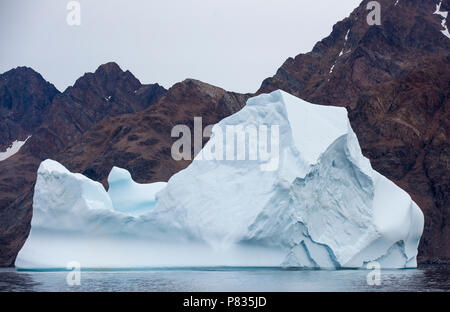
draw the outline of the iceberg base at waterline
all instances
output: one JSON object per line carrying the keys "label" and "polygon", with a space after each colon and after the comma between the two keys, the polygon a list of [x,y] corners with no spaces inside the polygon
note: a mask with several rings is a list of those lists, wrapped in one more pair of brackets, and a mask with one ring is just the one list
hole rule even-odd
{"label": "iceberg base at waterline", "polygon": [[214,249],[201,242],[187,239],[159,229],[146,212],[151,212],[156,203],[156,193],[168,183],[136,184],[127,170],[114,167],[108,178],[110,188],[107,193],[100,183],[93,181],[78,173],[72,173],[56,161],[46,159],[39,167],[34,199],[32,226],[31,232],[15,263],[17,268],[30,269],[65,268],[67,264],[76,261],[84,268],[129,268],[162,267],[211,266],[219,264],[230,266],[252,265],[261,266],[272,266],[281,262],[284,257],[278,250],[261,246],[245,247],[235,246],[225,249]]}
{"label": "iceberg base at waterline", "polygon": [[[377,261],[384,268],[405,268],[416,267],[417,248],[423,230],[424,218],[422,212],[407,193],[372,168],[368,159],[363,156],[357,139],[350,125],[345,108],[310,104],[282,91],[277,91],[249,99],[245,107],[235,114],[222,120],[213,127],[211,137],[201,152],[187,168],[172,176],[168,183],[136,184],[125,169],[113,168],[108,179],[111,187],[107,193],[102,185],[79,174],[72,173],[55,161],[45,160],[39,168],[34,197],[32,227],[30,235],[17,258],[16,266],[20,268],[64,268],[70,261],[78,261],[82,267],[97,268],[236,266],[273,266],[332,269],[337,268],[364,268],[368,262]],[[257,157],[246,160],[230,160],[219,155],[220,151],[236,156],[236,143],[223,135],[229,127],[252,129],[263,126],[268,129],[275,125],[279,133],[277,139],[264,145],[264,149],[270,146],[278,152],[269,154],[274,158]],[[242,142],[247,152],[253,149],[253,143],[248,135]]]}

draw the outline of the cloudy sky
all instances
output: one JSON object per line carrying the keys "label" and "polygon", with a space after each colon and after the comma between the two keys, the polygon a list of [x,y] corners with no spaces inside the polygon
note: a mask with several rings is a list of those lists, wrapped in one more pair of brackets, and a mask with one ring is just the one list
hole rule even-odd
{"label": "cloudy sky", "polygon": [[18,66],[31,66],[62,91],[84,73],[92,71],[105,62],[116,61],[124,70],[128,69],[143,83],[157,82],[167,87],[186,78],[195,78],[233,91],[244,92],[255,92],[264,78],[271,76],[287,57],[310,51],[314,44],[330,33],[333,25],[348,15],[362,0],[130,0],[79,0],[81,7],[81,26],[69,26],[66,21],[68,0],[0,0],[0,73]]}

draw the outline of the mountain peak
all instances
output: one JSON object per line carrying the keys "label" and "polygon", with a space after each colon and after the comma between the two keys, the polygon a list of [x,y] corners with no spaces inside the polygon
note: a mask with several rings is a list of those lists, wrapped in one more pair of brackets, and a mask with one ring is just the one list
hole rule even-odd
{"label": "mountain peak", "polygon": [[[133,92],[141,87],[140,81],[129,71],[123,71],[117,63],[113,62],[109,62],[101,65],[93,72],[85,73],[82,77],[78,78],[73,86],[68,88],[66,92],[74,93],[77,90],[97,89],[99,93],[112,93],[116,89],[122,89],[128,92]],[[107,94],[103,95],[107,97]]]}
{"label": "mountain peak", "polygon": [[31,68],[22,66],[10,70],[0,75],[0,152],[6,149],[13,141],[23,141],[39,127],[53,99],[59,92],[53,85],[45,80],[41,75]]}
{"label": "mountain peak", "polygon": [[1,76],[5,75],[18,74],[35,74],[40,75],[35,70],[30,67],[24,66],[18,66],[14,68],[1,74]]}
{"label": "mountain peak", "polygon": [[33,68],[25,66],[19,66],[9,70],[0,75],[0,86],[7,84],[12,86],[17,85],[23,85],[31,82],[38,83],[46,84],[50,88],[56,88],[52,84],[48,82],[43,78],[41,74],[34,70]]}
{"label": "mountain peak", "polygon": [[219,87],[203,82],[202,81],[190,78],[187,78],[181,82],[174,85],[175,88],[182,88],[195,89],[200,92],[208,94],[212,97],[214,97],[225,92],[225,90]]}
{"label": "mountain peak", "polygon": [[117,63],[113,62],[109,62],[99,66],[95,72],[95,74],[99,74],[104,73],[108,75],[119,75],[124,73],[124,72]]}

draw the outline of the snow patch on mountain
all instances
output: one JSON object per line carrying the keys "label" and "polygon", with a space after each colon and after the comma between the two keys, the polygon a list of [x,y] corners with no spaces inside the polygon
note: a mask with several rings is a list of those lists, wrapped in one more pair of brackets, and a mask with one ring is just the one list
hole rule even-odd
{"label": "snow patch on mountain", "polygon": [[436,4],[436,9],[434,13],[433,14],[439,15],[443,17],[441,25],[444,29],[440,31],[446,36],[446,37],[450,39],[450,35],[449,30],[447,24],[448,11],[441,11],[441,9],[442,1],[438,4]]}
{"label": "snow patch on mountain", "polygon": [[27,141],[31,136],[29,136],[23,141],[15,141],[7,148],[5,152],[0,152],[0,161],[6,160],[7,159],[12,156],[16,154]]}

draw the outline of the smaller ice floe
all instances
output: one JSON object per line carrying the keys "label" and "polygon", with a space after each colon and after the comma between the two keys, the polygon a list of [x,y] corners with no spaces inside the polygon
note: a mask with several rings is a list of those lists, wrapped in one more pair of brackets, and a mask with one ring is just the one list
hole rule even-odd
{"label": "smaller ice floe", "polygon": [[27,141],[31,136],[29,136],[23,141],[15,141],[7,148],[5,152],[0,152],[0,161],[6,160],[8,158],[12,156],[18,152],[21,148]]}

